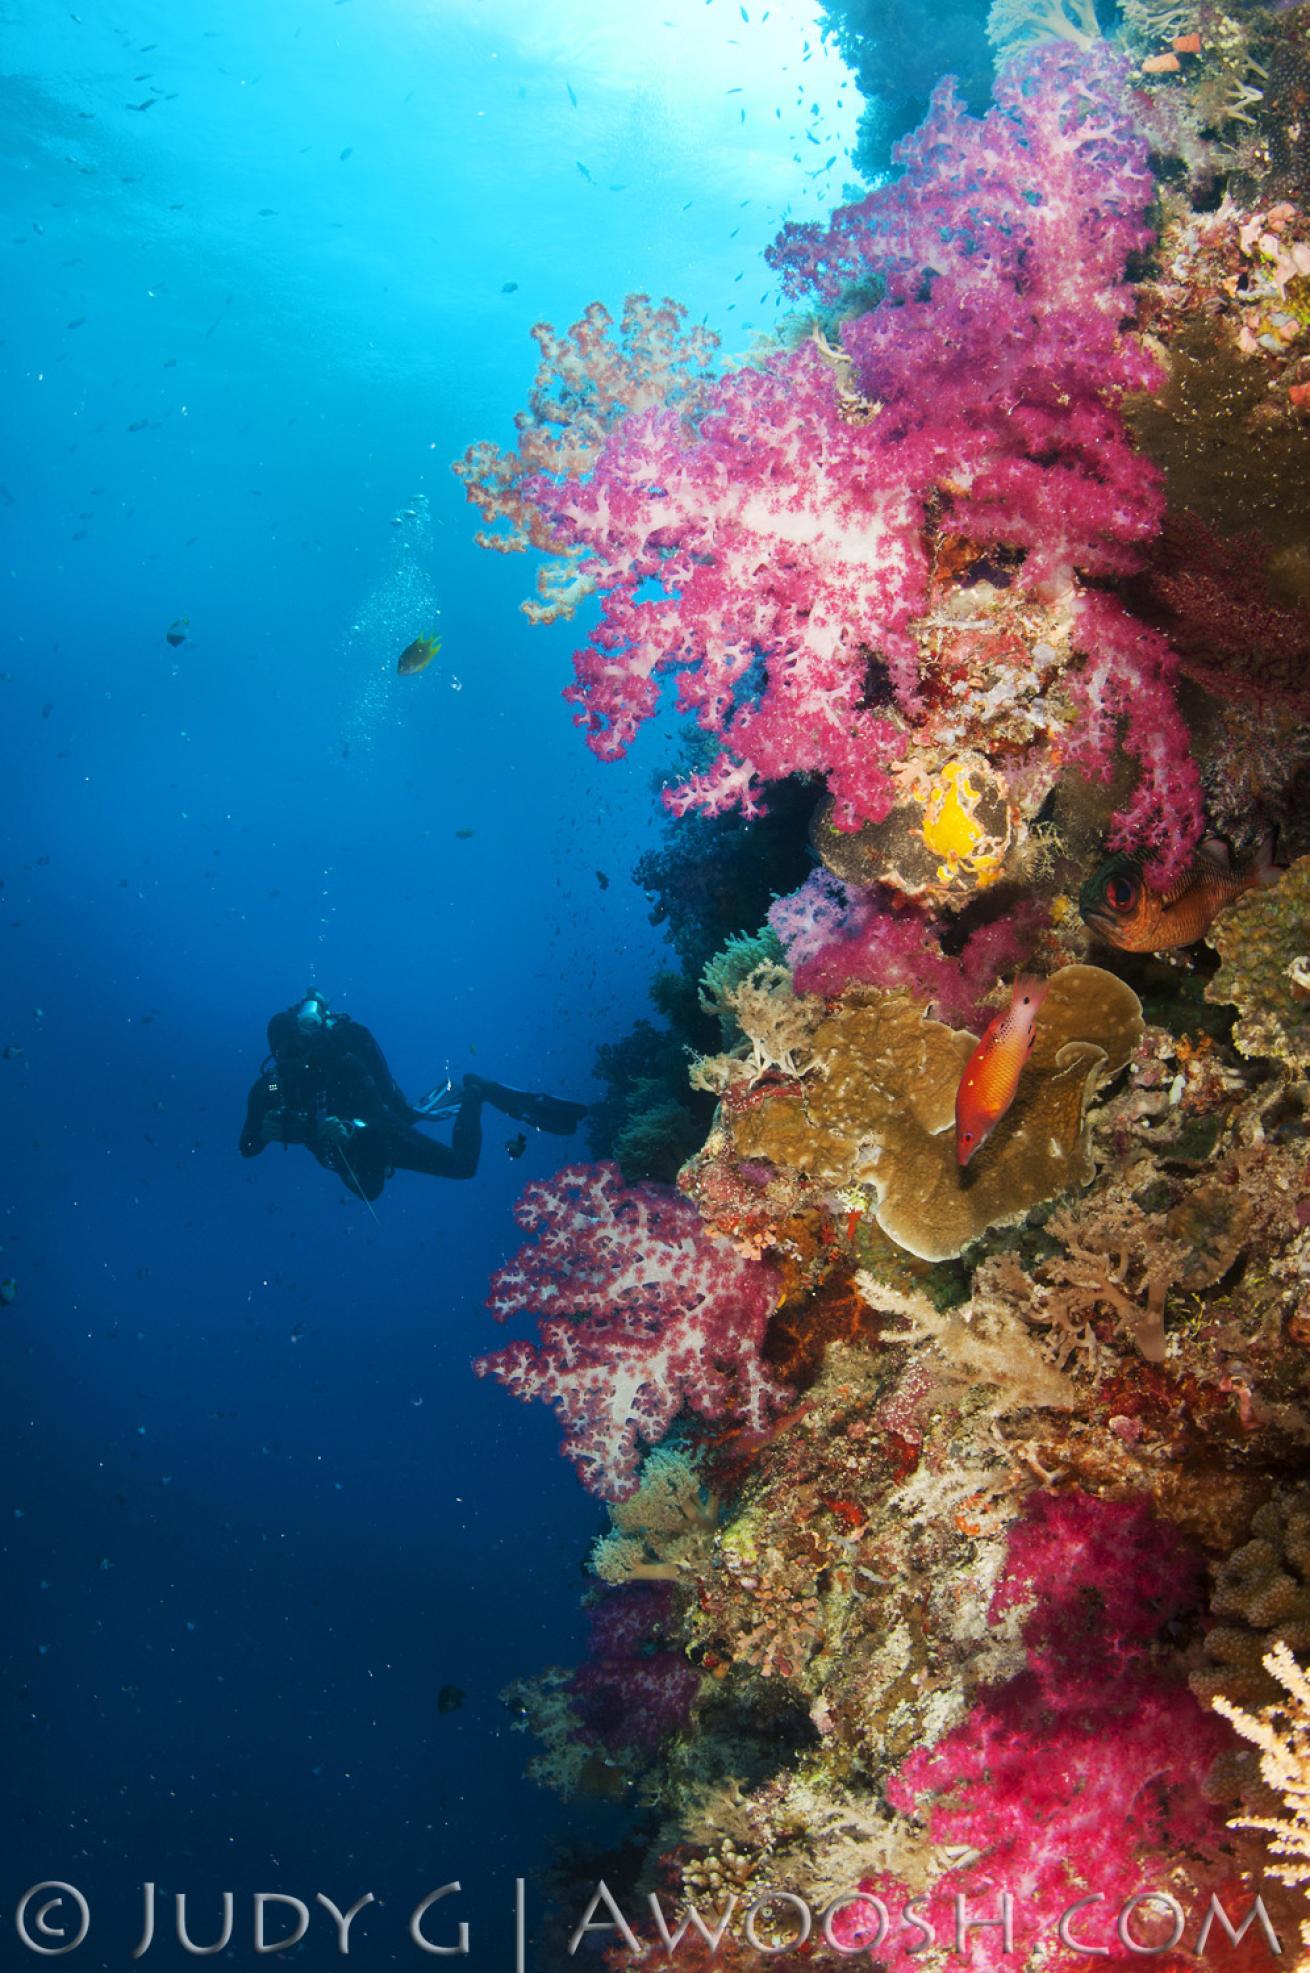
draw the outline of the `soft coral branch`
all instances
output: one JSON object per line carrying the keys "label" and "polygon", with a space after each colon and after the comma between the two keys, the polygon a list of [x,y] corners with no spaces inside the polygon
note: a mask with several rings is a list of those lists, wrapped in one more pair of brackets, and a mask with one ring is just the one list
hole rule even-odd
{"label": "soft coral branch", "polygon": [[626,1188],[615,1164],[568,1167],[549,1182],[529,1185],[515,1211],[520,1225],[536,1237],[493,1277],[488,1304],[498,1321],[531,1309],[540,1316],[538,1344],[521,1339],[474,1363],[478,1374],[493,1376],[519,1398],[551,1402],[564,1424],[564,1452],[590,1491],[621,1500],[636,1490],[639,1443],[658,1444],[682,1408],[709,1419],[732,1419],[758,1430],[791,1396],[765,1373],[758,1350],[777,1299],[778,1283],[771,1270],[708,1233],[694,1208],[668,1188],[647,1184]]}

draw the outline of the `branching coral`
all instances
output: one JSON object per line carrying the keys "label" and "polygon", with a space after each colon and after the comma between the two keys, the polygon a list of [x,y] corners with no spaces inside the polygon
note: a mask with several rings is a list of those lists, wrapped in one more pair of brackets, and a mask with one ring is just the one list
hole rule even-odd
{"label": "branching coral", "polygon": [[474,1363],[479,1375],[492,1375],[517,1397],[553,1403],[565,1427],[564,1450],[586,1486],[607,1498],[624,1499],[637,1490],[638,1441],[658,1445],[683,1406],[705,1418],[741,1418],[758,1429],[789,1395],[764,1373],[757,1352],[778,1292],[774,1274],[708,1234],[695,1210],[663,1187],[624,1187],[617,1166],[569,1167],[550,1182],[529,1185],[515,1210],[518,1223],[537,1238],[493,1277],[488,1305],[499,1321],[532,1309],[540,1316],[538,1344],[521,1339]]}
{"label": "branching coral", "polygon": [[[1238,1818],[1232,1826],[1261,1832],[1269,1838],[1268,1851],[1279,1860],[1269,1866],[1273,1876],[1294,1887],[1310,1885],[1310,1678],[1281,1640],[1264,1658],[1263,1665],[1269,1679],[1282,1689],[1282,1696],[1256,1716],[1218,1696],[1212,1703],[1240,1734],[1259,1748],[1261,1780],[1284,1799],[1284,1814],[1272,1817]],[[1302,1918],[1301,1930],[1304,1952],[1298,1964],[1301,1971],[1310,1965],[1310,1918]]]}
{"label": "branching coral", "polygon": [[664,1445],[651,1452],[642,1464],[639,1487],[628,1499],[610,1504],[611,1531],[593,1544],[592,1567],[601,1580],[614,1584],[635,1580],[682,1580],[706,1566],[712,1534],[717,1521],[717,1503],[702,1487],[699,1469],[693,1457],[683,1449]]}

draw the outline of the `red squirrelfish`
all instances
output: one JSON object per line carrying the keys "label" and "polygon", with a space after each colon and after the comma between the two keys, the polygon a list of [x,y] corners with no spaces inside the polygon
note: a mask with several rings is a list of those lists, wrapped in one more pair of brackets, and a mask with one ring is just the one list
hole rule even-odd
{"label": "red squirrelfish", "polygon": [[965,1167],[1014,1101],[1021,1072],[1034,1045],[1037,1016],[1047,990],[1045,983],[1024,976],[1015,983],[1010,1004],[992,1019],[966,1063],[956,1098],[956,1147],[958,1164]]}
{"label": "red squirrelfish", "polygon": [[1247,890],[1276,882],[1282,870],[1273,860],[1273,837],[1267,836],[1249,863],[1234,868],[1226,843],[1213,837],[1198,848],[1184,874],[1165,893],[1154,892],[1145,882],[1137,862],[1123,855],[1110,860],[1081,888],[1080,913],[1097,936],[1118,949],[1135,952],[1159,952],[1189,945],[1205,937],[1214,918]]}

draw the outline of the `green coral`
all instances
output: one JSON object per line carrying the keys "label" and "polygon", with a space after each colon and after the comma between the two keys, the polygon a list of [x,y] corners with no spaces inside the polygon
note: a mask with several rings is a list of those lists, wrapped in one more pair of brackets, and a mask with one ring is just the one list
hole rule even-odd
{"label": "green coral", "polygon": [[1294,1071],[1310,1068],[1310,855],[1297,859],[1272,887],[1250,892],[1214,923],[1208,936],[1224,962],[1206,990],[1207,1000],[1235,1005],[1239,1011],[1232,1038],[1243,1055],[1272,1057]]}
{"label": "green coral", "polygon": [[616,1584],[637,1580],[684,1580],[706,1569],[718,1516],[717,1501],[703,1486],[695,1455],[678,1446],[659,1446],[645,1458],[637,1491],[627,1500],[609,1505],[612,1529],[593,1544],[591,1568],[605,1583]]}
{"label": "green coral", "polygon": [[785,958],[784,947],[771,928],[767,927],[756,935],[734,935],[706,964],[700,978],[699,1005],[704,1012],[719,1019],[727,1036],[736,1039],[741,1037],[733,999],[737,990],[761,965],[779,965]]}
{"label": "green coral", "polygon": [[987,36],[1002,61],[1044,40],[1065,39],[1087,51],[1102,38],[1093,0],[993,0],[987,23]]}

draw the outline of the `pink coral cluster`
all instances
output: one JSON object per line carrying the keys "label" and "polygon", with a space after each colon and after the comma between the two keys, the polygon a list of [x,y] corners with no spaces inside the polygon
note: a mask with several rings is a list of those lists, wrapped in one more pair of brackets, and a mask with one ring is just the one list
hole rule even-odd
{"label": "pink coral cluster", "polygon": [[657,1444],[683,1408],[715,1421],[739,1420],[757,1431],[791,1396],[763,1371],[758,1351],[779,1292],[775,1273],[707,1232],[696,1210],[671,1189],[648,1183],[627,1188],[616,1164],[568,1167],[552,1180],[529,1185],[515,1209],[519,1225],[536,1238],[493,1276],[488,1304],[498,1321],[531,1309],[540,1317],[538,1344],[521,1339],[474,1363],[479,1375],[492,1375],[517,1397],[554,1404],[564,1426],[563,1450],[590,1491],[612,1500],[628,1497],[637,1485],[639,1442]]}
{"label": "pink coral cluster", "polygon": [[1140,764],[1137,785],[1126,808],[1115,816],[1109,846],[1152,857],[1146,868],[1148,881],[1163,890],[1179,877],[1204,829],[1204,800],[1199,772],[1191,756],[1189,736],[1173,695],[1179,660],[1164,636],[1139,621],[1106,593],[1086,592],[1077,604],[1078,637],[1088,656],[1083,668],[1068,681],[1082,717],[1066,755],[1092,779],[1111,780],[1121,734]]}
{"label": "pink coral cluster", "polygon": [[[884,818],[892,802],[891,766],[932,735],[935,683],[914,628],[928,607],[932,527],[1024,552],[1020,584],[1036,597],[1073,600],[1079,581],[1126,574],[1160,523],[1160,474],[1132,448],[1117,410],[1123,392],[1155,382],[1156,366],[1122,325],[1132,309],[1125,262],[1149,240],[1150,169],[1124,106],[1123,71],[1113,56],[1057,45],[1004,72],[995,107],[979,120],[965,114],[944,84],[923,127],[899,148],[902,176],[821,228],[786,228],[771,255],[791,288],[834,300],[847,282],[882,283],[881,300],[842,323],[843,354],[812,343],[739,368],[673,408],[662,401],[604,423],[575,461],[566,452],[513,480],[527,536],[566,549],[572,570],[599,594],[600,618],[566,694],[596,754],[620,757],[676,677],[678,706],[722,742],[713,764],[665,791],[671,809],[759,813],[766,784],[802,772],[826,779],[839,829]],[[1080,758],[1108,772],[1121,713],[1144,777],[1116,839],[1155,852],[1157,881],[1181,864],[1199,829],[1196,778],[1171,690],[1171,665],[1107,594],[1076,620],[1087,670]]]}
{"label": "pink coral cluster", "polygon": [[572,1676],[568,1689],[586,1732],[605,1747],[654,1749],[686,1724],[701,1678],[673,1639],[671,1585],[630,1584],[608,1591],[591,1613],[588,1661]]}
{"label": "pink coral cluster", "polygon": [[917,647],[910,626],[925,607],[928,573],[921,504],[896,461],[840,413],[832,369],[812,346],[736,372],[714,386],[694,436],[674,413],[658,412],[623,421],[586,479],[536,480],[533,487],[559,532],[582,545],[602,603],[590,646],[575,656],[576,681],[566,692],[596,754],[619,758],[659,703],[662,678],[677,674],[677,705],[724,742],[713,765],[665,793],[672,809],[760,813],[763,785],[801,771],[825,776],[843,827],[886,814],[892,795],[886,767],[904,753],[906,735],[888,711],[869,704],[869,680],[879,660],[889,669],[902,710],[918,708]]}
{"label": "pink coral cluster", "polygon": [[[1164,1626],[1194,1612],[1202,1594],[1203,1568],[1146,1503],[1105,1501],[1076,1493],[1034,1496],[1011,1536],[1008,1557],[988,1613],[995,1623],[1013,1608],[1031,1605],[1022,1625],[1028,1668],[1004,1685],[984,1692],[965,1721],[931,1749],[916,1751],[889,1785],[889,1797],[902,1812],[924,1814],[934,1847],[962,1846],[980,1855],[941,1876],[922,1904],[940,1937],[951,1938],[957,1893],[975,1916],[996,1917],[1003,1889],[1016,1898],[1015,1930],[1021,1958],[1041,1938],[1052,1968],[1082,1959],[1056,1942],[1059,1916],[1083,1893],[1101,1893],[1101,1902],[1079,1915],[1085,1935],[1096,1935],[1122,1906],[1142,1889],[1178,1887],[1180,1869],[1207,1886],[1228,1867],[1223,1812],[1204,1793],[1205,1774],[1231,1738],[1225,1726],[1196,1702],[1184,1682],[1158,1665],[1153,1647]],[[1008,1962],[999,1931],[986,1927],[971,1934],[966,1957],[974,1969],[1003,1968]],[[912,1965],[913,1931],[901,1931],[883,1949],[889,1966]],[[905,1902],[897,1886],[872,1878],[864,1885],[895,1909]],[[1138,1917],[1139,1936],[1150,1934],[1150,1916]],[[853,1906],[852,1925],[868,1916]]]}
{"label": "pink coral cluster", "polygon": [[1025,584],[1066,589],[1072,574],[1122,573],[1135,566],[1134,545],[1155,533],[1162,508],[1160,476],[1132,450],[1115,405],[1121,393],[1157,383],[1158,367],[1122,328],[1134,302],[1124,278],[1128,256],[1149,244],[1154,177],[1125,105],[1126,63],[1104,46],[1090,55],[1060,42],[1001,72],[992,109],[979,121],[961,110],[949,79],[939,86],[925,124],[895,149],[902,175],[855,206],[838,210],[827,228],[789,225],[769,254],[790,292],[837,302],[847,284],[877,276],[885,290],[879,305],[844,321],[841,334],[864,396],[881,402],[880,438],[894,434],[930,450],[917,475],[949,486],[958,531],[1027,550]]}
{"label": "pink coral cluster", "polygon": [[1034,900],[1012,905],[1005,913],[978,925],[952,957],[941,948],[939,923],[934,915],[910,904],[892,904],[886,891],[853,889],[825,870],[816,869],[797,892],[776,901],[769,914],[769,923],[783,942],[797,992],[834,997],[852,982],[914,994],[949,1024],[973,1024],[990,1017],[984,1001],[997,979],[1028,962],[1044,921],[1043,908]]}

